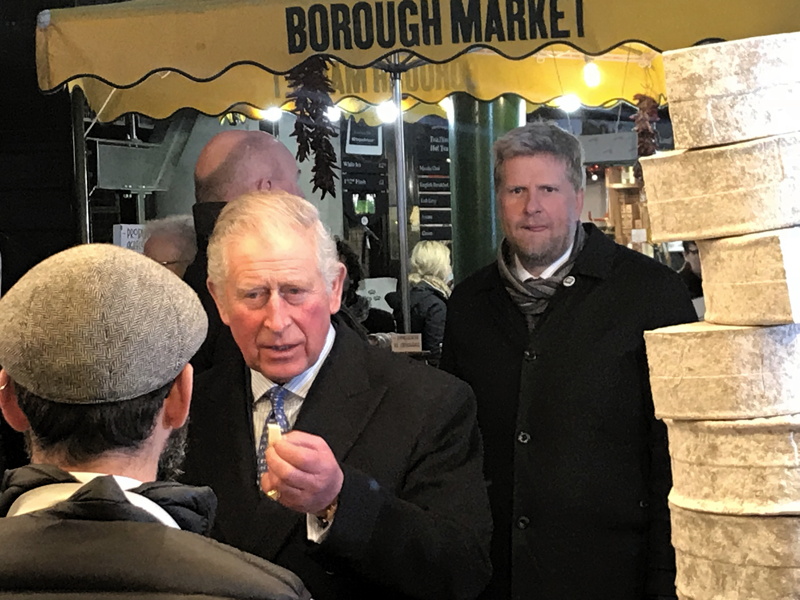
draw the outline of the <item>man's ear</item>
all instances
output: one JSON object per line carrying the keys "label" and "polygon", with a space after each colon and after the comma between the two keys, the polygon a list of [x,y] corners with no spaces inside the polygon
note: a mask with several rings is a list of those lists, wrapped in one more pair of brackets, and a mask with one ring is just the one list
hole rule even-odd
{"label": "man's ear", "polygon": [[229,324],[228,316],[224,300],[224,290],[217,287],[209,278],[207,281],[207,287],[216,305],[222,321],[227,325]]}
{"label": "man's ear", "polygon": [[257,180],[254,188],[258,191],[268,191],[272,190],[273,186],[271,179],[267,177],[264,177]]}
{"label": "man's ear", "polygon": [[0,409],[5,419],[12,428],[19,432],[24,432],[30,429],[30,424],[27,418],[19,406],[14,384],[5,370],[0,370]]}
{"label": "man's ear", "polygon": [[166,428],[177,429],[183,426],[186,422],[188,418],[190,408],[193,385],[193,368],[191,364],[187,364],[181,371],[175,380],[170,390],[164,401],[163,416],[164,420],[163,423]]}
{"label": "man's ear", "polygon": [[576,208],[578,220],[580,220],[581,215],[583,211],[584,203],[585,190],[581,189],[576,194]]}

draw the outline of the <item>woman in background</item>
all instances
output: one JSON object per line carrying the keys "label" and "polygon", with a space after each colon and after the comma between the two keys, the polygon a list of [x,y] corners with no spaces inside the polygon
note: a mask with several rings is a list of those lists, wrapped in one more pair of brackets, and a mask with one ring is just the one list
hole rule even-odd
{"label": "woman in background", "polygon": [[347,272],[342,291],[342,305],[339,313],[343,320],[363,338],[368,340],[370,334],[395,332],[394,318],[389,312],[371,307],[369,299],[357,293],[363,274],[362,265],[356,252],[344,241],[337,239],[336,244],[340,262],[345,265]]}
{"label": "woman in background", "polygon": [[[437,367],[441,353],[441,345],[444,333],[448,298],[451,292],[449,283],[452,277],[449,247],[443,243],[435,241],[420,241],[414,247],[411,255],[409,281],[411,287],[409,309],[411,321],[410,332],[422,334],[422,349],[430,353],[426,358],[428,363]],[[403,322],[402,307],[399,294],[395,292],[387,295],[386,300],[392,306],[397,324],[397,331],[403,332]]]}

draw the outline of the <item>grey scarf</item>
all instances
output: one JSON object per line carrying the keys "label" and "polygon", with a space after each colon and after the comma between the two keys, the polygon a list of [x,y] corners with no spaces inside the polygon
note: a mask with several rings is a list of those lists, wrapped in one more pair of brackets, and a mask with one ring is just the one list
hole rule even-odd
{"label": "grey scarf", "polygon": [[566,262],[560,266],[552,276],[548,278],[530,279],[524,282],[519,280],[512,269],[514,258],[506,238],[502,242],[498,250],[498,267],[506,289],[513,300],[525,317],[529,332],[533,330],[546,309],[550,299],[554,294],[572,268],[578,255],[583,248],[586,236],[583,226],[578,222],[571,252]]}

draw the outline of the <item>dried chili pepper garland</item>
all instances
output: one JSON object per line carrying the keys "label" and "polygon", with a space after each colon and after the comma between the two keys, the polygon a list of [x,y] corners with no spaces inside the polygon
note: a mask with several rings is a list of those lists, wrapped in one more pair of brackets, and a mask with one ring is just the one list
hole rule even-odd
{"label": "dried chili pepper garland", "polygon": [[327,116],[327,111],[333,104],[330,94],[334,91],[331,81],[327,76],[327,71],[331,61],[325,56],[314,56],[307,59],[290,71],[286,76],[287,82],[293,91],[287,94],[288,98],[294,100],[294,107],[292,111],[296,118],[294,130],[291,135],[296,137],[298,145],[297,156],[298,161],[303,162],[313,153],[314,161],[312,181],[314,191],[321,190],[323,199],[326,194],[335,195],[336,163],[336,154],[331,139],[339,136]]}
{"label": "dried chili pepper garland", "polygon": [[[657,132],[652,124],[659,120],[658,111],[658,102],[653,98],[643,94],[637,94],[633,96],[637,103],[638,111],[631,118],[634,122],[634,130],[637,134],[637,153],[639,157],[645,156],[649,156],[655,153],[657,149]],[[643,180],[642,170],[638,159],[634,168],[634,175],[637,182],[642,186]]]}

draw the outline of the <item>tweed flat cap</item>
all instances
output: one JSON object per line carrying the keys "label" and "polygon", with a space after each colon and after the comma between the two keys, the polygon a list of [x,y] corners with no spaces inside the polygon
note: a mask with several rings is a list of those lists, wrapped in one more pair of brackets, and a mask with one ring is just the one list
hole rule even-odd
{"label": "tweed flat cap", "polygon": [[120,401],[135,398],[165,385],[177,376],[205,339],[208,319],[195,292],[172,272],[137,252],[108,244],[85,244],[56,254],[34,267],[0,299],[0,364],[14,380],[35,394],[51,401],[80,404]]}

